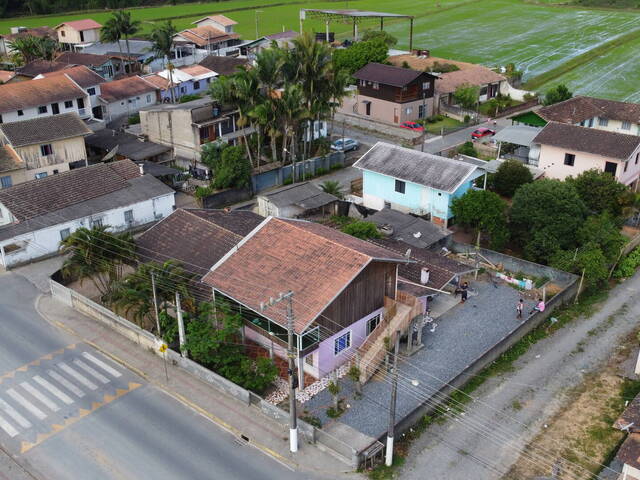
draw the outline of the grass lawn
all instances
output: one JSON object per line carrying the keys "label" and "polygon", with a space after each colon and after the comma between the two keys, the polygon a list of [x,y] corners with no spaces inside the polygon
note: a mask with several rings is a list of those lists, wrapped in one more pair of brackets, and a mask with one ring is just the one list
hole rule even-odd
{"label": "grass lawn", "polygon": [[427,132],[435,134],[440,134],[441,129],[448,130],[459,127],[464,125],[464,123],[449,117],[444,117],[443,119],[434,123],[425,123],[425,127]]}

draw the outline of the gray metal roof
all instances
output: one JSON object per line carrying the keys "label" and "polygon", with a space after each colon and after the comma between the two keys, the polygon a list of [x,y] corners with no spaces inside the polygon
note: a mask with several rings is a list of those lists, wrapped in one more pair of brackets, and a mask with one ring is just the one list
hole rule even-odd
{"label": "gray metal roof", "polygon": [[[120,54],[120,49],[117,42],[107,43],[96,42],[96,43],[82,49],[83,53],[106,55],[113,53]],[[153,43],[145,40],[137,40],[129,39],[129,48],[131,55],[153,55]],[[127,55],[127,46],[125,40],[119,40],[123,55]]]}
{"label": "gray metal roof", "polygon": [[294,205],[304,209],[311,209],[320,207],[329,204],[338,200],[334,195],[328,194],[323,191],[316,185],[308,182],[286,186],[260,196],[266,197],[272,204],[278,207],[282,207]]}
{"label": "gray metal roof", "polygon": [[355,163],[353,167],[375,172],[398,179],[422,185],[442,191],[452,193],[477,170],[477,166],[468,163],[410,149],[382,142],[378,142]]}
{"label": "gray metal roof", "polygon": [[135,161],[141,161],[161,154],[171,150],[170,147],[152,142],[140,140],[137,136],[126,133],[119,132],[109,129],[102,129],[85,138],[86,144],[92,147],[100,149],[108,152],[112,150],[117,146],[118,148],[117,153]]}
{"label": "gray metal roof", "polygon": [[505,142],[528,147],[533,143],[533,140],[542,129],[543,128],[534,127],[523,125],[512,125],[514,126],[509,126],[497,132],[493,139],[499,142]]}
{"label": "gray metal roof", "polygon": [[412,246],[419,248],[427,248],[452,234],[451,232],[423,219],[391,209],[383,209],[365,219],[372,222],[379,226],[388,225],[394,230],[390,237],[396,240],[403,241]]}
{"label": "gray metal roof", "polygon": [[210,97],[206,96],[205,97],[179,104],[164,104],[154,105],[146,107],[141,108],[140,111],[157,111],[180,110],[190,110],[211,104],[213,104],[213,101]]}

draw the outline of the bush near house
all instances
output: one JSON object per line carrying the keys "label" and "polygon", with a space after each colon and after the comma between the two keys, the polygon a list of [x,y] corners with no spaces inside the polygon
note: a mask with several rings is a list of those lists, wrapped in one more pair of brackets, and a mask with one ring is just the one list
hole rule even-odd
{"label": "bush near house", "polygon": [[525,184],[533,182],[533,176],[530,170],[523,164],[516,160],[507,160],[501,164],[494,176],[492,178],[492,185],[495,192],[506,197],[512,197],[518,188]]}
{"label": "bush near house", "polygon": [[351,223],[350,223],[341,228],[341,231],[348,234],[364,240],[371,238],[381,238],[381,234],[379,233],[375,224],[371,222],[361,221],[356,221]]}

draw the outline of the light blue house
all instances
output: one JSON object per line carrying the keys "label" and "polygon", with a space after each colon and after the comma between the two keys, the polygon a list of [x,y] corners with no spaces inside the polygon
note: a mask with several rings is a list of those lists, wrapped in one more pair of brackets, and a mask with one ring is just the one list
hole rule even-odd
{"label": "light blue house", "polygon": [[366,207],[378,210],[385,208],[391,208],[407,213],[414,213],[420,215],[430,215],[432,222],[446,226],[452,217],[451,206],[453,199],[462,195],[472,188],[475,179],[487,173],[479,165],[422,152],[382,142],[378,142],[353,165],[363,171],[363,202]]}

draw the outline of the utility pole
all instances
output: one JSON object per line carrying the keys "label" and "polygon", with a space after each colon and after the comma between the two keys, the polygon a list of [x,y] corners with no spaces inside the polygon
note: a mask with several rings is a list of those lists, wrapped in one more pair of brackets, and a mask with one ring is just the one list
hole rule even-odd
{"label": "utility pole", "polygon": [[258,13],[262,13],[264,11],[260,10],[255,10],[255,35],[256,41],[259,37],[258,18]]}
{"label": "utility pole", "polygon": [[282,301],[287,301],[287,308],[286,313],[287,319],[288,341],[288,347],[287,351],[288,361],[289,391],[290,429],[290,451],[294,453],[298,451],[298,443],[297,420],[295,391],[298,386],[298,380],[295,374],[295,368],[296,349],[294,343],[294,331],[293,296],[293,291],[289,290],[286,294],[281,293],[277,299],[270,298],[267,305],[262,302],[260,308],[263,312],[267,306],[271,306]]}
{"label": "utility pole", "polygon": [[423,132],[421,140],[421,152],[424,152],[424,144],[426,140],[426,136],[427,132],[426,127],[424,120],[427,118],[426,111],[426,93],[423,88],[422,99],[422,110],[423,128]]}
{"label": "utility pole", "polygon": [[160,327],[159,316],[157,299],[156,290],[155,277],[155,273],[153,270],[151,273],[151,278],[153,294],[153,298],[155,318],[156,319],[157,329],[158,336],[161,336],[161,329]]}
{"label": "utility pole", "polygon": [[386,466],[392,466],[393,460],[394,428],[395,426],[395,416],[397,392],[398,374],[398,367],[397,362],[399,351],[400,338],[401,332],[397,329],[396,334],[394,352],[392,386],[389,414],[389,423],[386,448],[385,462]]}
{"label": "utility pole", "polygon": [[180,295],[177,291],[175,295],[176,301],[176,307],[177,319],[179,335],[179,341],[180,349],[182,357],[187,358],[188,353],[184,346],[186,342],[185,335],[185,330],[184,326],[182,310],[181,309]]}

